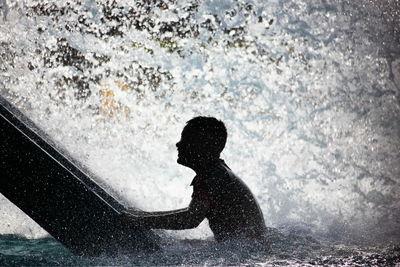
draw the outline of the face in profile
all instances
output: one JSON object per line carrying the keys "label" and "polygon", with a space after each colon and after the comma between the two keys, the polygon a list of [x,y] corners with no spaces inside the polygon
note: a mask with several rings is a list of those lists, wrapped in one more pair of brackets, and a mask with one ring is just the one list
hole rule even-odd
{"label": "face in profile", "polygon": [[190,167],[193,167],[200,159],[204,157],[204,152],[203,145],[198,135],[192,130],[187,127],[185,127],[182,132],[180,141],[176,145],[178,152],[178,157],[177,162],[182,165]]}

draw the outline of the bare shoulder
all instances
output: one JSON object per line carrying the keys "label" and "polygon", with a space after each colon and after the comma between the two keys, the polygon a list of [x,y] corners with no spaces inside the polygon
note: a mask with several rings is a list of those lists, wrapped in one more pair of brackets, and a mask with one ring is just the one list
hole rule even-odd
{"label": "bare shoulder", "polygon": [[209,170],[208,175],[212,178],[222,178],[229,177],[231,172],[232,172],[229,167],[225,164],[225,162],[221,160],[218,164],[216,164]]}

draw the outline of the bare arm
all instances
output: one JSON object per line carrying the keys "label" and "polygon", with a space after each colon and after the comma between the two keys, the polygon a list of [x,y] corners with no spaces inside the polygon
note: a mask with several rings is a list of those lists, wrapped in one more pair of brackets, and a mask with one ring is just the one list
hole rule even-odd
{"label": "bare arm", "polygon": [[204,219],[208,211],[210,203],[207,200],[193,199],[190,203],[189,207],[182,209],[170,211],[154,212],[140,212],[140,214],[135,214],[125,213],[124,217],[127,217],[123,220],[128,222],[127,223],[137,224],[145,228],[162,229],[178,230],[194,228],[198,226]]}

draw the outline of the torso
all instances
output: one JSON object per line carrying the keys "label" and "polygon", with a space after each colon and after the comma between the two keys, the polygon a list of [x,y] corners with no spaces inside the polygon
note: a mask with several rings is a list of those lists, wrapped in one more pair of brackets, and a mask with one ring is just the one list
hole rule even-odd
{"label": "torso", "polygon": [[206,216],[209,221],[210,227],[214,234],[216,241],[222,241],[236,237],[251,238],[257,238],[265,234],[266,228],[262,212],[255,198],[249,189],[242,180],[233,173],[225,163],[221,160],[205,174],[200,177],[196,176],[192,183],[194,188],[193,197],[207,198],[210,202],[210,209]]}

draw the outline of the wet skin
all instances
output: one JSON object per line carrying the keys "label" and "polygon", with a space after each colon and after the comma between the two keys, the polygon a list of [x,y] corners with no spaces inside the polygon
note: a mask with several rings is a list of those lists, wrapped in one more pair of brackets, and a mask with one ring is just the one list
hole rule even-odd
{"label": "wet skin", "polygon": [[144,228],[177,230],[195,228],[207,217],[210,227],[217,241],[222,241],[234,238],[256,239],[262,237],[266,230],[262,212],[255,198],[249,189],[242,180],[233,173],[223,160],[219,159],[219,154],[207,149],[210,146],[194,131],[185,127],[182,132],[181,139],[176,145],[178,152],[178,163],[194,170],[197,173],[192,182],[193,189],[192,200],[187,208],[177,210],[156,212],[145,212],[138,214],[125,213],[123,221],[128,224],[133,224]]}

